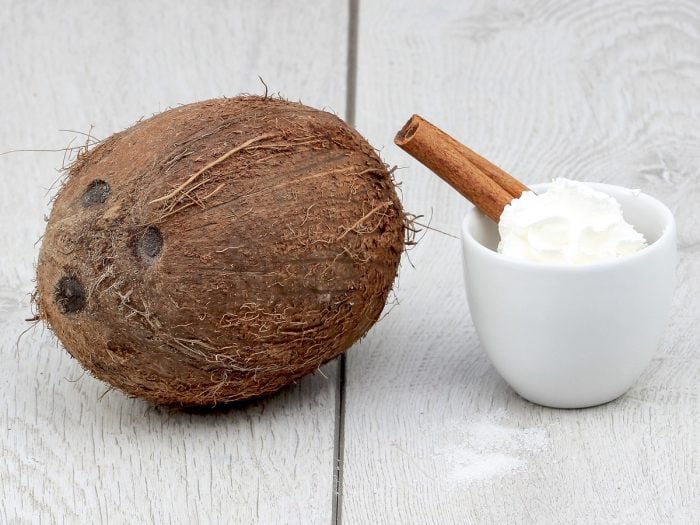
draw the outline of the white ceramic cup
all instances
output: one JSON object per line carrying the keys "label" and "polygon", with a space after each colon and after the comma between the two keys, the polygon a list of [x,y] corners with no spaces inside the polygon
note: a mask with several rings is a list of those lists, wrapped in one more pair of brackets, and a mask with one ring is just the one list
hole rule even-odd
{"label": "white ceramic cup", "polygon": [[[676,230],[673,215],[664,204],[645,194],[635,194],[628,189],[608,184],[590,184],[596,189],[615,197],[622,206],[625,219],[646,237],[649,246],[631,255],[610,261],[583,265],[559,265],[520,261],[496,253],[499,237],[497,225],[474,208],[467,214],[462,227],[462,237],[466,290],[472,318],[482,346],[496,369],[518,394],[535,403],[556,408],[578,408],[592,406],[613,400],[629,389],[648,364],[662,337],[675,285],[676,251]],[[546,191],[547,183],[531,187],[537,194]]]}

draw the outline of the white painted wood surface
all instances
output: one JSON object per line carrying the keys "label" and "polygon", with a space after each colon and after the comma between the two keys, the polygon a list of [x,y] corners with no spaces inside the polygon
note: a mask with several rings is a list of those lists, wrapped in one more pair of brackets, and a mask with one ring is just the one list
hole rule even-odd
{"label": "white painted wood surface", "polygon": [[[0,157],[0,493],[0,523],[329,523],[332,518],[337,362],[273,398],[227,413],[207,416],[163,413],[113,391],[103,396],[106,386],[90,377],[41,329],[27,333],[17,349],[15,343],[30,314],[27,294],[32,290],[33,266],[48,204],[47,189],[55,182],[63,155],[46,153],[19,153]],[[64,148],[75,134],[58,132],[63,128],[86,131],[94,124],[94,133],[102,138],[153,112],[180,103],[242,92],[262,92],[259,74],[275,92],[344,114],[345,98],[348,12],[332,0],[310,3],[205,1],[31,2],[3,0],[0,9],[0,151],[17,148]]]}
{"label": "white painted wood surface", "polygon": [[[678,218],[680,250],[679,284],[666,337],[647,372],[627,395],[611,404],[578,412],[539,408],[517,397],[489,366],[471,325],[462,286],[459,241],[430,231],[402,266],[398,291],[399,304],[348,356],[343,389],[337,362],[271,399],[225,413],[205,416],[161,412],[111,391],[82,372],[45,330],[31,331],[15,346],[28,316],[36,247],[61,154],[31,153],[0,156],[0,484],[0,523],[392,523],[695,524],[700,514],[700,211],[700,6],[696,2],[639,0],[578,2],[431,1],[364,0],[359,11],[356,124],[390,163],[408,167],[399,172],[406,209],[432,216],[432,226],[455,234],[468,205],[443,183],[391,144],[394,133],[414,111],[430,119],[528,183],[559,175],[639,187],[669,203]],[[58,129],[93,130],[101,138],[154,111],[182,102],[261,89],[257,75],[288,97],[345,113],[349,4],[344,0],[304,2],[170,2],[0,1],[0,150],[27,147],[63,148],[73,136]],[[335,452],[342,458],[341,499],[335,513]],[[336,426],[342,418],[342,450],[334,452]]]}
{"label": "white painted wood surface", "polygon": [[392,145],[392,137],[413,112],[422,114],[526,182],[542,182],[556,175],[639,187],[671,205],[678,220],[681,257],[678,289],[667,334],[650,367],[629,394],[608,405],[586,410],[566,411],[536,407],[515,395],[492,369],[478,345],[462,288],[460,241],[430,231],[409,256],[416,268],[403,264],[398,295],[400,304],[348,358],[345,402],[342,516],[345,523],[392,523],[700,524],[700,354],[700,92],[700,6],[697,2],[619,1],[569,2],[446,1],[406,2],[362,2],[360,11],[357,125],[384,154],[386,162],[409,167],[400,171],[405,207],[415,213],[432,214],[432,226],[456,234],[467,205],[445,184]]}

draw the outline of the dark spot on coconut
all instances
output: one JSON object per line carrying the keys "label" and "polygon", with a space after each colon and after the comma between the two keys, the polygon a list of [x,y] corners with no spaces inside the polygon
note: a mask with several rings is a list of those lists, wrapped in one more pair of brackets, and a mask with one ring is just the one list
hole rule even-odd
{"label": "dark spot on coconut", "polygon": [[107,350],[112,353],[117,355],[124,356],[134,353],[134,351],[132,347],[117,344],[110,342],[107,345]]}
{"label": "dark spot on coconut", "polygon": [[143,262],[148,265],[153,264],[161,251],[163,243],[163,238],[159,229],[153,226],[149,226],[142,233],[136,243],[135,249],[137,257]]}
{"label": "dark spot on coconut", "polygon": [[84,192],[81,197],[82,204],[86,207],[92,206],[97,204],[101,204],[105,202],[110,192],[110,186],[106,181],[97,179],[92,181]]}
{"label": "dark spot on coconut", "polygon": [[55,298],[58,309],[61,313],[66,314],[76,313],[84,309],[86,302],[86,296],[85,291],[81,283],[74,277],[62,277],[56,285]]}

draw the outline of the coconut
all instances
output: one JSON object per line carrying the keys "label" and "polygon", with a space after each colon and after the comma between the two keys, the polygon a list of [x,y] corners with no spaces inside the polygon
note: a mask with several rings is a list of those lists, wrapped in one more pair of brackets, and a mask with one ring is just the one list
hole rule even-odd
{"label": "coconut", "polygon": [[40,319],[45,320],[69,353],[95,376],[126,393],[162,406],[205,406],[263,395],[280,389],[344,352],[378,320],[395,277],[404,245],[404,215],[389,171],[369,144],[358,133],[334,115],[296,103],[264,97],[249,96],[205,101],[171,109],[112,136],[77,158],[56,198],[43,239],[38,262],[36,302]]}

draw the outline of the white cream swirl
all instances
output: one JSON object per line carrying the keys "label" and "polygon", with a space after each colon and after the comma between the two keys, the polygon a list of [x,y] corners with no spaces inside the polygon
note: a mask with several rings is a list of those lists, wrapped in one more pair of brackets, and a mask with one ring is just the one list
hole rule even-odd
{"label": "white cream swirl", "polygon": [[499,231],[501,238],[498,251],[504,255],[523,260],[546,263],[580,264],[593,263],[618,258],[635,252],[647,246],[644,236],[623,218],[622,208],[616,199],[583,183],[562,178],[556,178],[545,192],[537,195],[532,192],[525,192],[520,198],[513,200],[504,210],[499,221]]}

